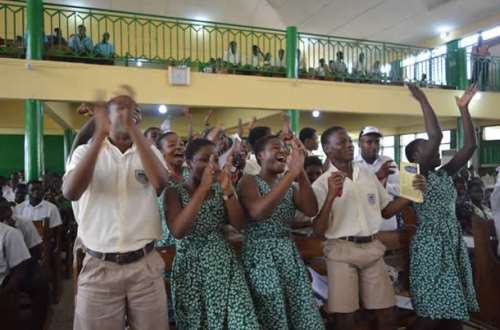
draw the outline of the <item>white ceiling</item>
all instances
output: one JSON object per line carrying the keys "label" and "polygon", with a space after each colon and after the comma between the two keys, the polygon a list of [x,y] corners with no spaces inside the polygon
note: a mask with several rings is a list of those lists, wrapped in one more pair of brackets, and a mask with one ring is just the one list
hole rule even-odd
{"label": "white ceiling", "polygon": [[439,35],[439,27],[446,27],[456,29],[493,16],[500,14],[500,0],[140,0],[49,0],[49,2],[88,6],[100,8],[139,12],[170,16],[202,19],[206,20],[274,28],[283,28],[289,25],[297,26],[299,31],[374,40],[411,44],[420,44],[425,40]]}

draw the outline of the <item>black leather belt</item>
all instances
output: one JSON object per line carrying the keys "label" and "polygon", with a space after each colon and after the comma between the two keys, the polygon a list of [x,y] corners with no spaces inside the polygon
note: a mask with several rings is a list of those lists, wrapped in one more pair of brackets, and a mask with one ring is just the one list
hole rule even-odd
{"label": "black leather belt", "polygon": [[129,252],[121,253],[103,253],[99,252],[86,248],[84,253],[87,253],[93,257],[106,261],[113,262],[122,265],[131,263],[139,260],[150,252],[154,249],[154,240],[148,244],[144,248]]}
{"label": "black leather belt", "polygon": [[351,242],[360,244],[369,243],[376,239],[374,235],[370,235],[372,236],[353,236],[341,237],[338,239],[349,241]]}

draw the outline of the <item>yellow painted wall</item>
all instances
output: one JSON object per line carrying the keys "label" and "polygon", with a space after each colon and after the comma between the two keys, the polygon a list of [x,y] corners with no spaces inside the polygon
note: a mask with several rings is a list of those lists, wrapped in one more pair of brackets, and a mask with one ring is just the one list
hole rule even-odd
{"label": "yellow painted wall", "polygon": [[[0,82],[0,98],[12,98],[19,99],[30,98],[46,100],[73,101],[91,101],[95,96],[96,89],[102,89],[109,97],[124,83],[130,84],[137,94],[138,102],[150,104],[169,104],[198,107],[274,110],[290,109],[311,110],[318,109],[325,112],[376,114],[420,116],[421,110],[404,87],[308,80],[295,80],[250,76],[191,73],[191,86],[170,86],[167,81],[167,72],[163,70],[44,61],[31,61],[31,71],[27,67],[27,60],[0,59],[0,71],[2,75]],[[461,95],[460,91],[436,89],[424,89],[439,116],[457,117],[459,113],[455,105],[454,96]],[[472,117],[480,119],[500,119],[498,108],[500,101],[500,93],[481,92],[481,97],[474,100],[471,106]]]}
{"label": "yellow painted wall", "polygon": [[[0,134],[24,134],[24,102],[20,100],[0,100]],[[63,131],[60,126],[45,113],[44,116],[44,129],[46,134],[53,135],[63,134]]]}

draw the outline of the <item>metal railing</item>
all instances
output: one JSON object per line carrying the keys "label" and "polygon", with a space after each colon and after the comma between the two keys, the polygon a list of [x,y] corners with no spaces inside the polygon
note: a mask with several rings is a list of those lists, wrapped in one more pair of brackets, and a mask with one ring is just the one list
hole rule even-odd
{"label": "metal railing", "polygon": [[[271,75],[284,77],[286,72],[285,54],[286,44],[286,31],[279,30],[176,18],[109,10],[44,3],[45,57],[49,59],[123,65],[187,65],[196,70],[210,72]],[[303,33],[298,33],[298,55],[299,77],[317,79],[400,84],[407,81],[418,82],[428,85],[446,85],[446,54],[433,54],[430,49],[405,45]],[[24,1],[0,0],[0,56],[23,57],[25,44],[26,6]],[[107,54],[95,49],[95,45],[100,42],[105,31],[110,35],[109,43],[114,47],[107,47]],[[85,26],[88,47],[76,50],[74,41],[83,42],[83,38],[78,38],[79,26]],[[60,34],[54,33],[57,28]]]}
{"label": "metal railing", "polygon": [[479,56],[468,53],[466,55],[467,74],[467,78],[472,82],[477,82],[480,90],[485,91],[500,91],[500,57],[494,56]]}

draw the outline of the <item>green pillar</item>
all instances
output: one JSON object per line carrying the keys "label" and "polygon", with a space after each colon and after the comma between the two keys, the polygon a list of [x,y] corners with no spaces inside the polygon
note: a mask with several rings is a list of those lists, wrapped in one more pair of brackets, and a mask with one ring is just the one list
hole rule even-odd
{"label": "green pillar", "polygon": [[[297,46],[298,38],[297,27],[291,26],[286,28],[286,50],[287,78],[294,79],[298,78],[298,67],[299,65],[297,55]],[[290,122],[292,131],[296,134],[298,134],[300,129],[299,117],[299,113],[297,110],[289,109],[288,111],[290,118]]]}
{"label": "green pillar", "polygon": [[43,138],[43,105],[41,101],[35,100],[24,100],[25,129],[24,164],[25,168],[25,177],[27,181],[36,180],[43,176],[44,171]]}
{"label": "green pillar", "polygon": [[68,159],[68,158],[70,155],[71,148],[74,140],[75,134],[74,130],[70,128],[65,128],[64,131],[64,157],[65,163]]}
{"label": "green pillar", "polygon": [[[25,170],[25,177],[27,181],[38,179],[43,175],[44,171],[43,146],[43,105],[41,101],[28,99],[24,101],[25,127],[25,152],[24,156]],[[27,0],[27,42],[26,59],[31,60],[41,60],[43,51],[43,0]]]}
{"label": "green pillar", "polygon": [[394,152],[395,158],[394,160],[398,167],[400,166],[401,158],[401,148],[400,139],[400,135],[395,135],[394,138]]}
{"label": "green pillar", "polygon": [[456,120],[457,120],[455,136],[455,148],[458,150],[462,148],[464,144],[464,131],[463,124],[461,118],[457,118]]}
{"label": "green pillar", "polygon": [[468,82],[466,72],[466,53],[464,48],[459,48],[459,40],[455,40],[447,43],[446,71],[446,75],[447,85],[454,86],[458,89],[464,89],[468,87]]}

